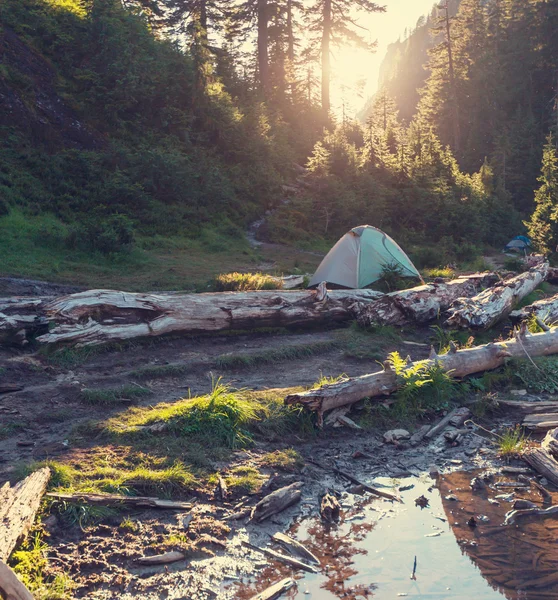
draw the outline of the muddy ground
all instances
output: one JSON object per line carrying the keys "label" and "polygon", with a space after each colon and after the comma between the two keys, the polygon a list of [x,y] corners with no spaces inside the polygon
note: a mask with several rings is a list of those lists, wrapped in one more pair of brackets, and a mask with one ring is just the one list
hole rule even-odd
{"label": "muddy ground", "polygon": [[[306,440],[291,436],[241,451],[231,451],[227,459],[214,467],[222,471],[243,465],[259,469],[264,486],[258,493],[236,494],[227,502],[216,499],[210,487],[183,494],[177,489],[176,498],[193,501],[192,520],[185,526],[186,513],[173,511],[131,510],[90,525],[68,524],[55,513],[43,515],[49,562],[47,577],[64,572],[74,583],[73,598],[156,598],[221,599],[247,598],[268,584],[275,573],[286,573],[264,556],[244,549],[242,539],[263,547],[269,542],[269,535],[316,517],[320,495],[329,489],[339,494],[345,508],[343,522],[372,499],[329,470],[333,464],[371,485],[377,477],[399,478],[477,469],[497,471],[503,463],[497,456],[497,447],[480,431],[467,433],[459,446],[451,448],[441,436],[418,446],[384,444],[382,430],[359,431],[329,428]],[[236,387],[259,390],[312,385],[320,376],[361,375],[378,369],[373,359],[349,356],[345,347],[325,343],[338,341],[338,330],[324,331],[274,332],[162,340],[84,356],[50,357],[37,348],[0,350],[0,382],[22,385],[22,390],[0,394],[0,482],[21,477],[22,465],[50,459],[63,463],[72,461],[82,453],[95,452],[96,438],[80,436],[80,427],[104,420],[129,408],[127,401],[106,407],[83,403],[82,389],[107,389],[127,384],[148,389],[151,395],[134,399],[135,405],[146,406],[209,392],[212,378],[221,376]],[[227,518],[240,507],[252,506],[267,492],[297,480],[304,481],[302,501],[261,525]],[[226,355],[259,354],[293,345],[325,344],[323,353],[256,366],[222,367],[218,359]],[[403,331],[398,342],[387,342],[382,351],[397,350],[416,359],[427,357],[433,331],[427,328],[421,331]],[[300,470],[286,471],[260,464],[263,453],[293,447],[306,461]],[[185,551],[186,559],[167,566],[139,567],[136,558],[179,548]],[[338,581],[324,596],[308,594],[304,597],[364,598],[373,593],[368,589],[343,584],[343,575],[336,574]],[[182,367],[163,377],[138,379],[138,370],[173,365]],[[517,415],[499,413],[481,421],[489,428],[514,425]],[[103,447],[107,463],[118,461],[127,449]],[[330,549],[322,555],[333,562],[337,551]],[[328,469],[318,468],[308,459],[319,459]],[[390,511],[390,502],[374,501]],[[365,454],[365,458],[353,458],[357,451]],[[429,415],[430,423],[442,415]],[[388,483],[397,489],[397,481]]]}

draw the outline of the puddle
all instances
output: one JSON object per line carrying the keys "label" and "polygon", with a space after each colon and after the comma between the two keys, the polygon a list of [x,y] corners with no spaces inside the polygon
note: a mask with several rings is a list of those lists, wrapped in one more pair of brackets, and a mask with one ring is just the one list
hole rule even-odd
{"label": "puddle", "polygon": [[[323,568],[319,574],[292,572],[290,568],[279,563],[272,563],[262,568],[257,581],[237,587],[235,598],[245,600],[282,578],[291,576],[297,578],[297,586],[282,597],[289,598],[324,600],[342,598],[347,600],[400,598],[431,599],[489,600],[493,599],[528,600],[558,598],[558,519],[526,519],[518,525],[502,527],[504,515],[512,505],[500,498],[498,506],[487,501],[497,495],[512,493],[512,488],[493,488],[472,493],[469,484],[474,473],[457,473],[441,478],[437,490],[429,477],[400,479],[396,482],[402,487],[414,484],[413,488],[402,492],[403,505],[374,499],[357,500],[357,504],[344,512],[342,522],[329,528],[317,518],[302,519],[292,527],[288,534],[307,546],[321,561]],[[428,499],[429,507],[422,508],[414,502],[421,494]],[[515,493],[515,498],[538,499],[523,491]],[[477,527],[471,528],[466,524],[472,515],[477,521]],[[451,501],[442,498],[452,493],[459,500]],[[411,578],[416,557],[416,579]],[[500,477],[493,483],[514,480]]]}

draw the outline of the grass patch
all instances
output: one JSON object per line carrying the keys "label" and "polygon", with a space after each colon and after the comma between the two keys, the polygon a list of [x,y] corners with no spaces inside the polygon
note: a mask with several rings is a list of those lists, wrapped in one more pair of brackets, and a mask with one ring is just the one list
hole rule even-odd
{"label": "grass patch", "polygon": [[475,344],[475,338],[465,331],[460,331],[444,329],[438,325],[431,326],[433,333],[430,339],[431,343],[437,348],[437,354],[443,354],[448,352],[450,348],[450,343],[452,342],[459,348],[472,348]]}
{"label": "grass patch", "polygon": [[170,364],[166,365],[152,365],[144,367],[131,371],[130,376],[141,379],[154,379],[179,376],[185,374],[189,369],[189,365],[181,364]]}
{"label": "grass patch", "polygon": [[276,450],[275,452],[271,452],[264,455],[261,460],[261,464],[269,467],[281,469],[290,472],[299,472],[304,465],[304,461],[298,452],[292,448],[284,450]]}
{"label": "grass patch", "polygon": [[283,286],[282,281],[269,275],[261,273],[244,273],[234,272],[232,273],[220,274],[215,279],[212,285],[213,290],[218,292],[229,291],[245,291],[268,290],[281,289]]}
{"label": "grass patch", "polygon": [[83,389],[80,393],[82,401],[88,404],[95,405],[108,406],[128,400],[133,400],[151,395],[152,391],[146,388],[139,386],[129,385],[125,385],[119,388],[105,389]]}
{"label": "grass patch", "polygon": [[516,427],[508,429],[498,436],[498,441],[499,455],[504,458],[515,458],[521,456],[527,445],[528,441],[521,428],[518,424]]}
{"label": "grass patch", "polygon": [[447,265],[446,267],[442,267],[426,269],[423,272],[425,277],[433,279],[436,278],[452,278],[455,274],[455,270]]}
{"label": "grass patch", "polygon": [[323,375],[323,373],[320,373],[320,376],[316,382],[312,385],[310,389],[318,389],[324,386],[338,383],[349,377],[345,373],[335,376],[331,376]]}
{"label": "grass patch", "polygon": [[23,544],[21,548],[13,553],[10,560],[11,566],[22,582],[32,594],[36,600],[70,600],[72,596],[73,583],[66,575],[47,576],[48,567],[47,552],[48,547],[41,539],[37,533],[36,535]]}
{"label": "grass patch", "polygon": [[247,466],[239,466],[230,470],[229,474],[225,480],[228,487],[233,490],[243,493],[255,493],[260,489],[265,478],[255,467]]}
{"label": "grass patch", "polygon": [[129,517],[124,517],[118,526],[120,530],[126,532],[135,533],[140,531],[140,526],[138,522],[134,520]]}
{"label": "grass patch", "polygon": [[250,353],[231,353],[222,355],[216,358],[216,367],[223,369],[231,369],[252,367],[265,364],[272,364],[281,361],[286,361],[323,354],[337,347],[337,343],[333,341],[325,341],[306,344],[299,344],[287,346]]}
{"label": "grass patch", "polygon": [[382,326],[360,327],[355,321],[347,328],[335,332],[335,337],[338,344],[343,350],[345,357],[368,360],[381,361],[384,359],[387,349],[394,346],[401,341],[401,336],[395,327],[387,326]]}

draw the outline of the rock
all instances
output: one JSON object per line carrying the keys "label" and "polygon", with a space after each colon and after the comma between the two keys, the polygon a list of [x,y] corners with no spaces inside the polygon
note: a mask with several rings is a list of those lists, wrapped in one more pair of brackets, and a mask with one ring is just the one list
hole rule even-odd
{"label": "rock", "polygon": [[446,496],[445,495],[445,500],[450,501],[458,501],[458,499],[455,495],[451,494]]}
{"label": "rock", "polygon": [[475,477],[471,480],[470,485],[470,487],[475,491],[481,491],[486,489],[486,483],[479,477]]}
{"label": "rock", "polygon": [[352,494],[359,495],[365,494],[364,493],[364,487],[361,485],[355,485],[348,488],[347,491]]}
{"label": "rock", "polygon": [[438,468],[435,466],[431,466],[429,470],[429,474],[432,479],[436,479],[438,478],[440,474]]}
{"label": "rock", "polygon": [[410,440],[411,434],[407,430],[401,429],[393,429],[395,430],[390,430],[385,433],[383,437],[385,443],[394,443],[400,440]]}

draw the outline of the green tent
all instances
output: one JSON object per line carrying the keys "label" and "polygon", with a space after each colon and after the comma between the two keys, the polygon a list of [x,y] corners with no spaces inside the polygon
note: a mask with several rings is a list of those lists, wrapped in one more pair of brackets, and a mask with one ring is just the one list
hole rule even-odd
{"label": "green tent", "polygon": [[384,266],[398,266],[403,276],[422,279],[418,271],[406,254],[392,238],[377,228],[367,225],[354,228],[346,234],[336,243],[323,260],[311,280],[309,286],[317,285],[323,281],[345,287],[359,289],[364,287],[380,279]]}

